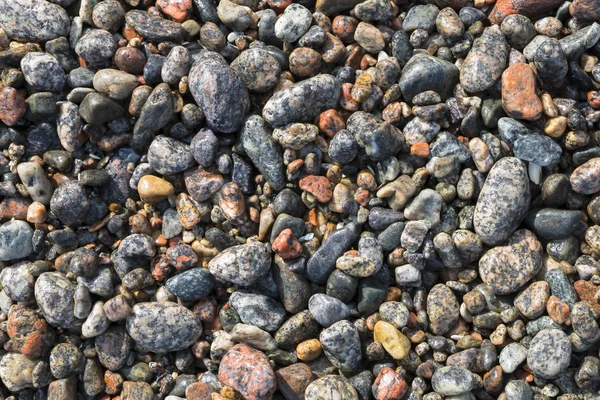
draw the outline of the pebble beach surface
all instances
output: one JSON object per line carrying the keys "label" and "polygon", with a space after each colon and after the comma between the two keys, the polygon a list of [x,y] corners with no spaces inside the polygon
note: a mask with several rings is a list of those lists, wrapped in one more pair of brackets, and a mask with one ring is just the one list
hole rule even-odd
{"label": "pebble beach surface", "polygon": [[600,0],[0,0],[0,400],[547,400],[600,400]]}

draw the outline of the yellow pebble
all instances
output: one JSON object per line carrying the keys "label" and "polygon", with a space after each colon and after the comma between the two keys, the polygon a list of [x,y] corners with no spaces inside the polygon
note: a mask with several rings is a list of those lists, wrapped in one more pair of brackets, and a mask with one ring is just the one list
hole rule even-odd
{"label": "yellow pebble", "polygon": [[310,339],[299,343],[296,349],[298,359],[302,361],[310,361],[314,360],[320,356],[322,352],[322,346],[318,339]]}
{"label": "yellow pebble", "polygon": [[390,323],[384,321],[380,321],[375,325],[374,334],[374,340],[380,342],[386,351],[396,360],[400,360],[406,357],[410,349],[411,344],[409,339]]}
{"label": "yellow pebble", "polygon": [[174,189],[171,183],[158,177],[151,175],[145,175],[138,181],[138,190],[141,200],[149,204],[155,203],[163,200],[174,193]]}

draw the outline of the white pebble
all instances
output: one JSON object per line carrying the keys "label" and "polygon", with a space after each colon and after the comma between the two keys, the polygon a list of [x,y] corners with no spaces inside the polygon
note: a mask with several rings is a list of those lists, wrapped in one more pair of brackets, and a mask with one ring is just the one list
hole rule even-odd
{"label": "white pebble", "polygon": [[542,168],[540,165],[530,162],[529,163],[529,168],[528,166],[529,176],[531,180],[531,181],[538,185],[541,183],[542,172]]}

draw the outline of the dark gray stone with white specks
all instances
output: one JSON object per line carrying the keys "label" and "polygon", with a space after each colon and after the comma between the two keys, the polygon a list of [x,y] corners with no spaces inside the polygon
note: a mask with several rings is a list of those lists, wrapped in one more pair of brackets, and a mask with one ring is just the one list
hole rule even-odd
{"label": "dark gray stone with white specks", "polygon": [[51,325],[67,329],[73,327],[77,321],[74,314],[74,296],[76,287],[62,272],[45,272],[38,277],[35,286],[35,295],[36,301],[41,310],[44,317]]}
{"label": "dark gray stone with white specks", "polygon": [[196,164],[189,145],[166,136],[158,136],[152,141],[147,154],[149,164],[155,171],[163,175],[170,175],[185,171]]}
{"label": "dark gray stone with white specks", "polygon": [[454,366],[449,366],[438,369],[434,374],[431,381],[432,387],[436,393],[446,396],[453,396],[468,393],[472,388],[474,384],[472,373],[466,369]]}
{"label": "dark gray stone with white specks", "polygon": [[206,268],[198,267],[178,274],[167,280],[166,285],[168,291],[183,300],[198,300],[209,295],[213,290],[215,283],[214,277]]}
{"label": "dark gray stone with white specks", "polygon": [[361,344],[359,335],[355,326],[347,320],[343,320],[335,323],[321,332],[319,338],[326,356],[332,364],[344,372],[351,372],[357,370],[362,359]]}
{"label": "dark gray stone with white specks", "polygon": [[353,134],[359,146],[363,148],[370,159],[379,161],[395,155],[399,152],[404,144],[404,136],[400,130],[387,122],[381,120],[372,114],[361,111],[357,111],[350,116],[346,123],[347,130]]}
{"label": "dark gray stone with white specks", "polygon": [[249,286],[255,283],[269,272],[271,261],[271,254],[269,249],[269,245],[258,242],[252,242],[224,249],[215,257],[208,264],[209,271],[219,279],[242,286]]}
{"label": "dark gray stone with white specks", "polygon": [[64,87],[66,80],[66,76],[64,71],[55,57],[47,53],[37,52],[32,52],[25,55],[22,59],[20,64],[26,82],[36,91],[61,91]]}
{"label": "dark gray stone with white specks", "polygon": [[297,83],[292,86],[277,92],[268,100],[263,109],[262,114],[265,120],[272,126],[279,126],[288,124],[294,122],[311,122],[323,111],[336,107],[340,96],[341,88],[341,83],[336,77],[326,74],[320,74],[316,76]]}
{"label": "dark gray stone with white specks", "polygon": [[264,176],[267,181],[275,190],[280,190],[284,188],[286,180],[283,169],[283,158],[281,150],[272,138],[272,133],[270,129],[263,118],[258,115],[252,115],[246,121],[242,129],[241,138],[242,145],[244,150],[257,168]]}
{"label": "dark gray stone with white specks", "polygon": [[335,268],[336,261],[345,251],[349,249],[352,244],[358,237],[360,229],[355,223],[351,223],[333,232],[309,260],[307,264],[307,276],[313,282],[322,284],[326,282],[328,277]]}
{"label": "dark gray stone with white specks", "polygon": [[137,10],[131,10],[125,16],[127,24],[133,27],[135,31],[142,35],[147,40],[158,43],[168,41],[179,43],[185,39],[186,35],[185,31],[179,23],[165,19],[145,11]]}
{"label": "dark gray stone with white specks", "polygon": [[126,327],[131,338],[136,342],[136,346],[144,351],[149,351],[157,353],[165,353],[185,349],[195,342],[200,336],[202,332],[202,325],[190,310],[178,304],[171,302],[153,302],[151,303],[137,303],[132,310],[132,315],[127,318]]}
{"label": "dark gray stone with white specks", "polygon": [[272,298],[267,296],[258,294],[236,291],[230,296],[229,301],[230,305],[239,315],[242,321],[247,324],[254,325],[264,330],[271,332],[276,331],[283,323],[287,312],[281,304]]}
{"label": "dark gray stone with white specks", "polygon": [[425,91],[432,90],[439,94],[444,100],[451,96],[454,85],[458,82],[459,74],[459,70],[454,64],[439,58],[427,55],[416,55],[409,59],[403,69],[399,82],[402,92],[407,101],[411,101],[414,96]]}
{"label": "dark gray stone with white specks", "polygon": [[230,133],[234,132],[240,128],[250,108],[250,102],[248,90],[239,76],[235,74],[226,61],[220,54],[213,52],[206,52],[197,57],[189,73],[189,89],[195,100],[204,112],[207,124],[210,129],[217,132]]}

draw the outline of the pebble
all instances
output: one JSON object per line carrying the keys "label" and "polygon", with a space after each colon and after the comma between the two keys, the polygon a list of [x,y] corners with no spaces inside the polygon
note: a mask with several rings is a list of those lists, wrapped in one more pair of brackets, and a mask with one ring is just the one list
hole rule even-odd
{"label": "pebble", "polygon": [[[209,129],[220,132],[227,133],[233,132],[240,128],[250,107],[250,102],[247,89],[242,80],[229,66],[221,56],[213,52],[206,52],[199,58],[195,60],[189,73],[189,88],[194,98],[204,113]],[[229,106],[236,103],[236,107]]]}
{"label": "pebble", "polygon": [[166,286],[170,293],[183,300],[198,300],[207,296],[212,292],[215,284],[213,275],[207,270],[203,268],[194,268],[181,273],[173,277],[166,281]]}
{"label": "pebble", "polygon": [[231,68],[243,81],[249,91],[259,93],[265,93],[272,89],[277,83],[281,73],[281,67],[277,59],[266,50],[259,48],[254,48],[243,51],[231,64]]}
{"label": "pebble", "polygon": [[565,372],[569,365],[571,354],[571,344],[567,336],[562,330],[556,329],[544,329],[535,335],[528,350],[527,363],[535,375],[545,379],[552,379],[556,378]]}
{"label": "pebble", "polygon": [[445,396],[455,396],[467,393],[472,389],[475,383],[472,374],[466,369],[453,366],[448,366],[439,369],[434,373],[431,379],[432,387],[436,392]]}
{"label": "pebble", "polygon": [[484,29],[483,34],[473,42],[473,46],[465,60],[460,71],[460,83],[467,92],[472,93],[480,92],[489,89],[501,76],[506,66],[510,46],[506,42],[505,38],[498,26],[493,26]]}
{"label": "pebble", "polygon": [[314,381],[306,388],[305,395],[305,400],[321,400],[337,398],[352,400],[358,400],[359,398],[355,388],[343,377],[335,375],[326,375]]}
{"label": "pebble", "polygon": [[319,340],[322,344],[325,355],[334,366],[345,372],[349,372],[356,371],[362,359],[360,340],[358,332],[354,326],[348,320],[341,320],[322,330],[319,336]]}
{"label": "pebble", "polygon": [[454,294],[448,286],[442,284],[438,284],[431,289],[427,297],[427,312],[430,323],[430,327],[433,333],[437,335],[442,335],[448,332],[458,322],[459,312],[459,305]]}
{"label": "pebble", "polygon": [[224,250],[209,262],[208,268],[211,273],[220,279],[242,286],[250,286],[268,273],[271,264],[270,253],[267,246],[259,243],[249,243],[244,245],[234,246]]}
{"label": "pebble", "polygon": [[31,88],[37,91],[52,91],[56,92],[60,91],[64,88],[66,81],[65,73],[56,58],[50,54],[39,52],[30,52],[23,57],[20,64],[24,79]]}
{"label": "pebble", "polygon": [[148,162],[153,170],[163,175],[170,175],[185,171],[194,165],[195,161],[189,146],[172,138],[164,136],[157,136],[152,142],[148,149]]}
{"label": "pebble", "polygon": [[267,102],[263,108],[262,115],[265,121],[274,127],[288,124],[294,122],[307,122],[311,121],[321,113],[336,106],[340,95],[341,84],[338,79],[330,75],[321,74],[297,83],[274,94]]}
{"label": "pebble", "polygon": [[451,88],[458,82],[459,74],[459,70],[454,64],[436,57],[425,55],[416,55],[409,59],[403,69],[399,82],[401,90],[407,101],[411,101],[416,95],[429,90],[433,91],[440,95],[443,100],[447,99],[452,93]]}
{"label": "pebble", "polygon": [[132,307],[132,313],[127,319],[127,332],[135,342],[137,347],[157,353],[163,353],[181,350],[187,348],[199,338],[202,333],[202,326],[191,311],[180,305],[170,302],[157,302],[153,303],[139,303]]}
{"label": "pebble", "polygon": [[125,15],[126,23],[142,36],[148,40],[155,42],[172,41],[176,43],[182,42],[185,37],[185,31],[179,23],[167,20],[153,14],[140,10],[131,10]]}
{"label": "pebble", "polygon": [[167,198],[175,192],[172,184],[165,180],[152,175],[144,175],[139,181],[137,187],[141,200],[149,204],[157,203]]}
{"label": "pebble", "polygon": [[283,322],[286,312],[281,304],[268,296],[237,291],[231,296],[229,301],[231,306],[239,315],[242,321],[247,324],[254,325],[264,330],[271,332],[279,328]]}
{"label": "pebble", "polygon": [[532,69],[526,64],[522,63],[516,63],[508,67],[502,74],[502,104],[503,108],[510,117],[532,121],[539,119],[542,114],[542,104],[536,93],[536,87],[535,76]]}
{"label": "pebble", "polygon": [[244,344],[237,344],[230,349],[221,361],[218,372],[219,380],[226,385],[230,386],[243,395],[245,399],[254,400],[265,398],[270,398],[275,391],[276,385],[276,378],[268,358],[262,353],[249,347]]}
{"label": "pebble", "polygon": [[[506,240],[520,223],[528,209],[531,195],[526,171],[522,161],[511,157],[506,157],[496,163],[490,171],[477,201],[474,217],[474,227],[481,240],[487,244],[496,245]],[[509,189],[511,194],[507,196]]]}
{"label": "pebble", "polygon": [[94,89],[100,93],[114,100],[121,101],[127,99],[138,85],[139,84],[135,76],[126,72],[110,69],[102,69],[95,73],[93,80]]}
{"label": "pebble", "polygon": [[576,192],[585,195],[594,193],[600,191],[600,180],[598,177],[598,169],[600,169],[600,158],[592,158],[574,170],[570,177],[571,188]]}
{"label": "pebble", "polygon": [[70,23],[68,15],[64,8],[56,4],[43,0],[19,0],[12,2],[4,2],[0,4],[0,24],[8,36],[20,41],[46,42],[56,38],[68,36],[70,28]]}
{"label": "pebble", "polygon": [[116,50],[116,45],[111,33],[105,30],[97,29],[98,30],[93,30],[81,37],[77,43],[75,50],[78,56],[82,58],[90,64],[99,64],[112,57]]}
{"label": "pebble", "polygon": [[358,238],[358,225],[351,223],[332,233],[316,252],[311,256],[307,263],[306,269],[307,277],[312,281],[318,283],[324,283],[329,275],[335,268],[336,261],[350,246]]}
{"label": "pebble", "polygon": [[402,360],[407,356],[411,347],[410,340],[404,335],[393,325],[384,321],[380,321],[375,324],[374,331],[374,340],[380,343],[389,355],[396,360]]}
{"label": "pebble", "polygon": [[300,4],[290,4],[285,10],[275,24],[275,34],[281,41],[289,43],[294,43],[307,32],[312,20],[312,16],[309,10]]}
{"label": "pebble", "polygon": [[75,285],[68,280],[63,273],[57,272],[45,272],[37,278],[35,285],[35,299],[41,310],[45,319],[51,325],[67,329],[72,327],[76,323],[76,319],[74,315],[74,303],[73,296],[75,292]]}
{"label": "pebble", "polygon": [[337,322],[346,319],[350,315],[351,311],[348,306],[341,301],[334,297],[329,296],[325,294],[318,293],[312,296],[311,296],[308,302],[308,309],[315,320],[324,327],[328,327]]}

